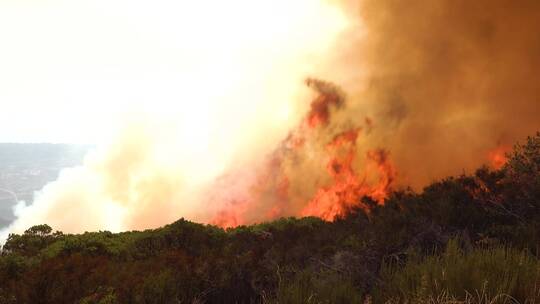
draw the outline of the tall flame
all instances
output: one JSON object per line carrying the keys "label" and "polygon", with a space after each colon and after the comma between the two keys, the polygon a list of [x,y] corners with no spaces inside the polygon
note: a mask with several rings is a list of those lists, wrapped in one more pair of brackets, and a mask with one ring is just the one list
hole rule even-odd
{"label": "tall flame", "polygon": [[[213,200],[230,201],[223,209],[219,211],[211,223],[226,227],[272,219],[282,216],[315,216],[328,220],[333,220],[355,207],[362,207],[361,197],[368,196],[382,204],[395,181],[396,171],[388,156],[388,152],[382,149],[366,150],[364,158],[361,162],[356,162],[358,155],[357,146],[363,127],[369,132],[373,122],[367,118],[351,125],[334,119],[346,107],[346,102],[339,88],[330,83],[314,79],[308,79],[307,84],[317,92],[317,96],[313,98],[310,109],[303,120],[281,143],[278,148],[269,157],[263,167],[258,169],[256,176],[251,178],[247,193],[226,191],[230,198],[219,193]],[[240,173],[229,179],[225,179],[216,189],[230,189],[228,183],[233,184],[238,178],[243,181],[250,180],[248,175]]]}

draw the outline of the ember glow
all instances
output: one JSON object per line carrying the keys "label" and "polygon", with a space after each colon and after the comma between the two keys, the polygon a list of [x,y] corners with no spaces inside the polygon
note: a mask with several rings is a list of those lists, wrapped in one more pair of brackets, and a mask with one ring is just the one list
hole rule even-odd
{"label": "ember glow", "polygon": [[497,169],[501,169],[507,162],[507,154],[512,150],[511,146],[507,145],[499,145],[499,146],[492,150],[488,152],[488,156],[489,164],[492,168]]}

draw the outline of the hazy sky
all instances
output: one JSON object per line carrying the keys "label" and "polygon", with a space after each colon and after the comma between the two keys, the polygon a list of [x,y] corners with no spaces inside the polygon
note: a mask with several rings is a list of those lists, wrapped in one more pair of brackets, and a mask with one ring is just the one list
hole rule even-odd
{"label": "hazy sky", "polygon": [[[234,75],[215,74],[216,70],[231,71],[242,67],[230,66],[236,60],[222,60],[228,56],[242,56],[238,42],[249,42],[249,47],[279,53],[279,48],[272,49],[266,43],[268,36],[276,36],[277,46],[304,39],[316,39],[317,32],[312,32],[313,36],[282,34],[291,30],[291,23],[280,22],[280,18],[303,20],[286,16],[306,7],[305,0],[290,5],[285,1],[268,1],[274,4],[242,0],[226,1],[178,1],[160,0],[156,1],[118,0],[0,0],[0,142],[73,142],[92,143],[99,142],[118,118],[119,114],[139,110],[182,114],[182,102],[186,102],[186,89],[195,95],[197,91],[209,91],[202,84],[234,81]],[[190,104],[191,113],[185,119],[193,119],[193,112],[204,115],[208,104]],[[273,22],[256,22],[253,16],[273,18]],[[322,8],[316,8],[301,13],[316,15]],[[239,3],[246,11],[238,11]]]}
{"label": "hazy sky", "polygon": [[[0,5],[0,95],[0,141],[18,141],[93,142],[104,131],[100,126],[105,126],[114,112],[120,111],[131,103],[142,100],[157,89],[174,91],[164,83],[174,78],[174,71],[167,62],[173,60],[173,40],[174,36],[163,29],[164,24],[156,24],[154,28],[123,15],[120,7],[115,8],[103,1],[35,1],[1,0]],[[168,39],[159,39],[153,32],[161,32]],[[145,12],[139,4],[140,14]],[[133,8],[138,8],[135,2]],[[153,17],[148,13],[147,18]]]}

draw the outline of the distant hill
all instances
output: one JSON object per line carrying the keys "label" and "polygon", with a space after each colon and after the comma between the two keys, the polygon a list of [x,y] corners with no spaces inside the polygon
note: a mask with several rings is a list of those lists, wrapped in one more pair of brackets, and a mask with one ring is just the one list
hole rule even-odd
{"label": "distant hill", "polygon": [[41,189],[46,184],[56,179],[60,170],[67,167],[72,167],[82,164],[84,156],[92,146],[86,145],[52,144],[30,144],[8,143],[0,143],[0,228],[7,226],[13,219],[12,208],[16,201],[14,195],[8,192],[13,192],[19,200],[25,200],[28,204],[32,202],[34,192]]}

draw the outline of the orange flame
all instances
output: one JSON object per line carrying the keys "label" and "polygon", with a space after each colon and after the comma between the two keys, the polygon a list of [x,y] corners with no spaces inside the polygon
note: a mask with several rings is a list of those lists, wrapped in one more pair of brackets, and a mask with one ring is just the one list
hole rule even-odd
{"label": "orange flame", "polygon": [[[382,205],[396,176],[396,172],[387,151],[380,149],[366,151],[363,168],[359,170],[357,162],[359,154],[357,144],[363,127],[347,127],[332,125],[332,113],[339,110],[345,99],[337,87],[330,83],[314,79],[308,79],[306,83],[320,94],[312,101],[310,110],[301,124],[283,140],[281,144],[268,159],[251,186],[250,193],[240,198],[233,198],[227,206],[216,215],[212,223],[224,227],[230,227],[262,220],[270,220],[283,216],[316,216],[329,221],[344,215],[353,208],[361,206],[361,197],[368,196]],[[309,172],[321,177],[325,180],[324,176],[330,177],[330,181],[325,183],[317,180],[314,191],[299,198],[295,196],[298,191],[288,174],[297,169],[297,163],[313,157],[313,151],[321,151],[322,154],[316,154],[325,165],[309,169],[317,171],[319,167],[321,172]],[[364,126],[368,134],[373,127],[373,119],[367,118],[359,120]],[[305,178],[297,179],[297,185],[305,183]],[[379,177],[373,182],[373,176]],[[327,140],[329,133],[331,139]]]}
{"label": "orange flame", "polygon": [[305,81],[308,86],[313,88],[321,94],[311,103],[311,109],[307,117],[306,121],[308,126],[312,128],[322,125],[327,125],[329,121],[330,115],[330,107],[335,106],[339,107],[343,102],[342,95],[341,97],[335,86],[329,83],[314,79],[309,78]]}
{"label": "orange flame", "polygon": [[354,207],[361,207],[360,199],[365,196],[369,196],[378,202],[382,204],[395,177],[395,170],[388,158],[388,153],[383,150],[369,151],[367,154],[367,160],[375,164],[379,174],[379,181],[375,186],[371,186],[365,181],[370,166],[366,167],[362,177],[356,173],[352,165],[356,155],[356,142],[358,135],[359,129],[347,131],[336,136],[334,139],[327,147],[332,153],[336,150],[345,149],[344,155],[331,158],[327,165],[328,172],[333,178],[333,184],[318,190],[314,197],[304,209],[301,214],[303,216],[317,216],[326,220],[333,220],[337,217],[342,216],[349,210]]}
{"label": "orange flame", "polygon": [[500,169],[507,163],[508,159],[506,155],[510,150],[511,152],[511,147],[507,145],[499,145],[494,149],[488,152],[487,158],[488,158],[490,166],[496,170]]}

